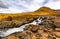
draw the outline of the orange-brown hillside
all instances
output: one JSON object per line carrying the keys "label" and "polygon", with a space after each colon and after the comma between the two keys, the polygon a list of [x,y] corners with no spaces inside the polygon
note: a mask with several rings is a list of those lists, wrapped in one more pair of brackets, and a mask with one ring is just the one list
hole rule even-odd
{"label": "orange-brown hillside", "polygon": [[40,11],[45,12],[49,11],[47,12],[52,11],[53,13],[53,10],[47,7],[42,7],[35,11],[36,12],[42,12]]}
{"label": "orange-brown hillside", "polygon": [[58,15],[60,13],[55,10],[54,12],[54,10],[47,7],[42,7],[40,8],[34,12],[36,13],[40,13],[40,15]]}
{"label": "orange-brown hillside", "polygon": [[3,18],[7,18],[9,16],[14,17],[19,16],[30,15],[59,15],[60,13],[60,12],[58,12],[55,10],[53,10],[47,7],[42,7],[37,10],[33,12],[26,12],[15,14],[0,14],[0,19]]}

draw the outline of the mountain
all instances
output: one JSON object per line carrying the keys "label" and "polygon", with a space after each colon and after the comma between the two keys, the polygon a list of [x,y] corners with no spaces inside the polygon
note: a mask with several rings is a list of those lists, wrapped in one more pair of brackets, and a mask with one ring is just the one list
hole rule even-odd
{"label": "mountain", "polygon": [[34,12],[39,13],[47,15],[55,15],[56,13],[56,16],[58,12],[57,12],[52,9],[48,7],[42,7],[40,8]]}
{"label": "mountain", "polygon": [[60,10],[55,10],[48,7],[40,7],[39,9],[34,12],[50,12],[48,13],[53,12],[57,12],[55,11],[60,12]]}
{"label": "mountain", "polygon": [[43,11],[44,12],[51,11],[53,10],[47,7],[40,7],[39,9],[34,12],[42,12]]}
{"label": "mountain", "polygon": [[0,14],[0,18],[7,18],[9,16],[14,17],[27,15],[60,15],[59,9],[58,11],[56,10],[54,10],[48,7],[40,7],[40,8],[33,12],[26,12],[14,14]]}
{"label": "mountain", "polygon": [[39,13],[43,15],[60,15],[60,10],[55,10],[48,7],[42,7],[40,8],[34,12]]}

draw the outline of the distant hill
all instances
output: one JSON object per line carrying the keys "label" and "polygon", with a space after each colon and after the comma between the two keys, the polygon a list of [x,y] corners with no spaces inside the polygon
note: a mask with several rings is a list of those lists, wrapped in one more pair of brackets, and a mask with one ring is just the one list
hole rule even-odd
{"label": "distant hill", "polygon": [[45,15],[43,14],[48,15],[59,15],[60,14],[60,10],[54,10],[48,7],[40,7],[39,9],[34,12],[36,13],[40,13],[41,15]]}
{"label": "distant hill", "polygon": [[45,12],[49,11],[53,11],[53,10],[47,7],[40,7],[39,9],[34,12],[41,12],[41,11]]}
{"label": "distant hill", "polygon": [[57,12],[55,11],[60,12],[60,10],[55,10],[48,7],[40,7],[39,9],[34,12]]}
{"label": "distant hill", "polygon": [[39,9],[33,12],[26,12],[14,14],[0,14],[0,18],[5,18],[9,16],[13,17],[18,16],[30,15],[60,15],[60,10],[55,10],[51,9],[48,7],[40,7]]}

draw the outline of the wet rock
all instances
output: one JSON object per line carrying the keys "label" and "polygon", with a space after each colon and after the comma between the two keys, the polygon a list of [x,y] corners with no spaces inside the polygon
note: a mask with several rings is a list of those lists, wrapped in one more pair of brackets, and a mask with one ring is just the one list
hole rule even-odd
{"label": "wet rock", "polygon": [[[46,39],[47,38],[47,39],[56,39],[56,37],[53,37],[53,34],[54,34],[53,32],[56,32],[52,30],[55,30],[55,28],[57,28],[56,26],[58,26],[55,24],[55,20],[52,20],[56,18],[50,18],[50,17],[49,18],[43,18],[43,20],[46,19],[41,25],[33,25],[33,24],[28,25],[24,28],[24,31],[20,32],[16,34],[16,33],[15,34],[12,34],[15,37],[15,39],[19,38],[18,39]],[[8,37],[12,35],[9,35]],[[14,25],[16,25],[14,24]],[[8,38],[8,39],[10,39]],[[50,18],[50,19],[49,18]],[[56,31],[57,32],[57,31]],[[14,38],[13,39],[14,39]]]}
{"label": "wet rock", "polygon": [[36,33],[38,31],[38,27],[34,27],[30,30],[34,33]]}
{"label": "wet rock", "polygon": [[34,33],[36,33],[38,30],[39,29],[37,25],[30,25],[26,26],[27,27],[23,30],[28,30]]}

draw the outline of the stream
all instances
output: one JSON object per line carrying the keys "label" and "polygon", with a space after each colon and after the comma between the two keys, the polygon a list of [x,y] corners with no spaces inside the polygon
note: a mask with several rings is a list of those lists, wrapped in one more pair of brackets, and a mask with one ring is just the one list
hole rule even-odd
{"label": "stream", "polygon": [[34,25],[38,25],[45,21],[45,18],[37,18],[37,19],[31,22],[32,23],[25,24],[19,27],[15,28],[10,28],[5,30],[4,28],[4,30],[0,30],[0,37],[5,37],[16,32],[20,32],[25,30],[23,29],[28,25],[33,24]]}

